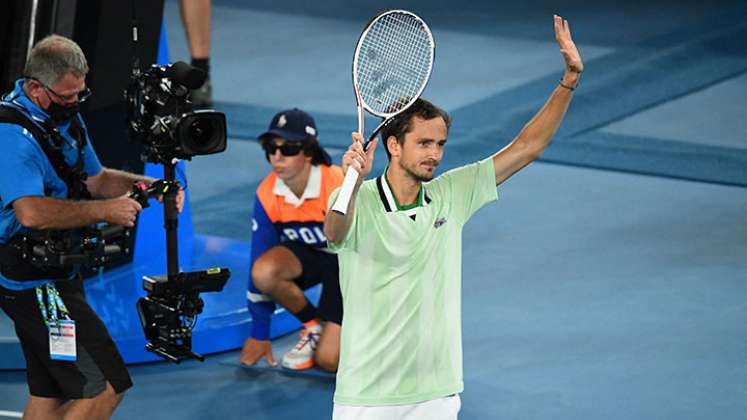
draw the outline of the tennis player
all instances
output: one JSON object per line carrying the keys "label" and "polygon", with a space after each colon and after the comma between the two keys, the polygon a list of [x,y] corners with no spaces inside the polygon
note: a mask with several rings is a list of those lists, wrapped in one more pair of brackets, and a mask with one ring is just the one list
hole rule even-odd
{"label": "tennis player", "polygon": [[[328,212],[324,228],[330,248],[338,252],[345,327],[342,331],[340,357],[334,400],[333,420],[403,419],[456,420],[461,406],[459,395],[463,388],[461,332],[461,239],[463,226],[478,209],[497,198],[496,187],[540,156],[561,124],[583,69],[582,60],[572,39],[568,22],[554,15],[555,36],[565,61],[565,71],[560,82],[542,108],[509,145],[487,159],[434,176],[444,152],[450,121],[446,112],[420,98],[381,132],[390,164],[378,178],[362,182],[371,169],[376,141],[364,153],[360,134],[353,133],[353,142],[343,158],[343,172],[352,166],[361,174],[346,215]],[[330,206],[337,197],[334,192],[330,198]]]}

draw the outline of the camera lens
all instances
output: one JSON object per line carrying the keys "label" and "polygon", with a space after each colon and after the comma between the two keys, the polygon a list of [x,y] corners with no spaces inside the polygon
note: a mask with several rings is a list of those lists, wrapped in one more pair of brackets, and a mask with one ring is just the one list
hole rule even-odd
{"label": "camera lens", "polygon": [[178,124],[177,135],[177,140],[180,144],[182,155],[187,157],[217,153],[224,151],[226,147],[226,122],[224,114],[214,111],[197,111],[184,115]]}
{"label": "camera lens", "polygon": [[213,121],[209,119],[196,119],[189,125],[188,132],[189,137],[195,145],[207,146],[213,137],[214,133]]}

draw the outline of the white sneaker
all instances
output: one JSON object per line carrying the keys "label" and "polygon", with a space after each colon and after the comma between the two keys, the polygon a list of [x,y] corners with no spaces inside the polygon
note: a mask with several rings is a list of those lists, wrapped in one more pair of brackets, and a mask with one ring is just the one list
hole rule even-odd
{"label": "white sneaker", "polygon": [[304,328],[300,333],[300,339],[297,344],[283,355],[282,362],[282,366],[289,369],[298,370],[308,369],[314,366],[314,356],[319,340],[321,333],[321,329],[315,328],[314,329]]}

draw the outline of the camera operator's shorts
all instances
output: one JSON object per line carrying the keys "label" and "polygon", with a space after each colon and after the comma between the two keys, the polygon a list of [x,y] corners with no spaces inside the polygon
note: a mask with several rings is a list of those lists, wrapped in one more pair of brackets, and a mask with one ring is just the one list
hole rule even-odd
{"label": "camera operator's shorts", "polygon": [[27,378],[30,394],[39,397],[66,399],[92,398],[104,391],[108,381],[118,394],[133,386],[123,360],[103,323],[87,302],[83,289],[83,282],[80,277],[76,280],[56,282],[55,285],[72,318],[76,324],[76,347],[77,359],[73,361],[51,360],[49,353],[49,339],[48,330],[43,320],[34,289],[18,291],[13,291],[0,287],[0,307],[13,320],[17,336],[21,344],[26,362]]}
{"label": "camera operator's shorts", "polygon": [[320,317],[325,321],[331,321],[341,326],[343,316],[342,299],[339,281],[339,272],[337,256],[331,253],[322,251],[316,248],[297,242],[288,241],[280,244],[288,249],[300,260],[302,267],[302,275],[293,281],[302,289],[305,290],[317,284],[322,283],[322,290],[318,307]]}

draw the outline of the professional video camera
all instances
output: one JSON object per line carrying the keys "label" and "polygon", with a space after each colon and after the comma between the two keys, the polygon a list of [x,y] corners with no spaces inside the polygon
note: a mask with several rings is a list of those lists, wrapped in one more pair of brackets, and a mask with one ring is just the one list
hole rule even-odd
{"label": "professional video camera", "polygon": [[144,276],[143,288],[149,293],[147,297],[140,298],[137,303],[137,308],[147,341],[146,349],[176,363],[185,358],[195,358],[203,362],[204,357],[197,353],[191,351],[192,330],[194,326],[197,315],[202,312],[204,302],[198,296],[200,292],[214,292],[221,291],[230,275],[229,270],[221,267],[198,272],[180,273],[170,280],[167,276]]}
{"label": "professional video camera", "polygon": [[[169,276],[143,276],[143,287],[149,294],[145,297],[141,297],[136,304],[142,326],[147,340],[146,349],[176,363],[185,358],[195,358],[203,362],[204,357],[191,351],[192,330],[198,314],[202,312],[204,304],[198,293],[221,291],[230,275],[230,270],[223,268],[212,268],[207,270],[194,272],[179,272],[172,266],[176,261],[176,245],[171,243],[167,235],[167,247],[169,251]],[[143,183],[135,184],[131,197],[147,208],[149,199],[158,196],[167,196],[172,184],[164,180],[159,180],[148,186]],[[167,228],[167,233],[173,234],[175,239],[175,232],[170,232]]]}
{"label": "professional video camera", "polygon": [[176,363],[185,358],[195,358],[202,361],[204,357],[192,351],[192,329],[197,315],[203,311],[203,301],[198,296],[200,292],[216,292],[222,290],[231,272],[226,268],[213,268],[203,271],[179,272],[177,236],[178,214],[176,208],[176,198],[180,187],[175,178],[175,169],[178,159],[190,159],[194,156],[218,153],[226,149],[226,122],[224,114],[210,110],[193,111],[188,98],[189,90],[200,87],[205,81],[206,73],[182,62],[166,66],[153,65],[145,72],[140,73],[138,61],[135,60],[130,84],[125,92],[131,136],[145,146],[143,161],[164,164],[164,178],[148,186],[136,185],[132,195],[145,206],[151,196],[163,196],[168,274],[161,276],[144,276],[143,287],[148,294],[137,301],[137,308],[147,342],[146,349]]}
{"label": "professional video camera", "polygon": [[200,87],[206,79],[206,73],[183,62],[177,62],[168,66],[153,65],[147,70],[141,73],[139,69],[134,69],[131,81],[125,93],[131,137],[140,141],[145,147],[145,161],[156,163],[165,163],[175,158],[188,160],[197,155],[205,155],[223,152],[226,147],[226,119],[223,113],[212,110],[194,110],[188,99],[189,91]]}

